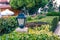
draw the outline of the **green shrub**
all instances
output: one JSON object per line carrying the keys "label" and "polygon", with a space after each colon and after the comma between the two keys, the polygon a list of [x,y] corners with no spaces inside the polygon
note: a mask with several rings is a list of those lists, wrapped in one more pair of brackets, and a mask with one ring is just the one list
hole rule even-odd
{"label": "green shrub", "polygon": [[0,33],[1,31],[1,30],[7,27],[6,20],[5,20],[1,18],[0,21]]}
{"label": "green shrub", "polygon": [[50,16],[60,16],[60,12],[49,12],[45,15]]}
{"label": "green shrub", "polygon": [[59,16],[45,16],[47,17],[37,20],[27,21],[28,23],[31,22],[46,22],[51,26],[50,29],[52,31],[54,31],[57,26],[59,20]]}
{"label": "green shrub", "polygon": [[45,15],[50,16],[59,16],[59,22],[60,20],[60,12],[49,12]]}
{"label": "green shrub", "polygon": [[39,30],[44,30],[49,31],[50,27],[50,25],[48,24],[46,25],[42,25],[39,27],[35,27],[32,29],[36,30],[41,31]]}
{"label": "green shrub", "polygon": [[38,15],[37,16],[35,19],[41,19],[45,17],[46,16]]}
{"label": "green shrub", "polygon": [[60,38],[52,33],[50,32],[46,32],[45,34],[43,30],[42,33],[38,34],[31,34],[25,33],[13,32],[9,34],[5,34],[2,36],[0,36],[0,39],[3,40],[60,40]]}
{"label": "green shrub", "polygon": [[59,17],[59,22],[60,20],[60,15]]}
{"label": "green shrub", "polygon": [[43,18],[39,21],[50,23],[48,24],[52,26],[50,27],[51,29],[50,30],[54,31],[57,26],[59,19],[59,17],[57,16],[48,16],[45,18]]}
{"label": "green shrub", "polygon": [[7,25],[6,30],[10,31],[16,29],[14,28],[18,27],[16,17],[9,17],[7,20]]}
{"label": "green shrub", "polygon": [[28,21],[32,20],[31,16],[28,16],[26,20]]}
{"label": "green shrub", "polygon": [[26,21],[29,23],[30,22],[46,22],[51,26],[50,29],[50,30],[54,31],[57,26],[59,20],[59,16],[47,16],[44,18],[36,20],[38,19],[30,21]]}
{"label": "green shrub", "polygon": [[14,16],[7,18],[0,18],[0,30],[1,30],[5,29],[11,31],[9,30],[14,30],[11,28],[16,28],[18,26],[17,23],[16,17],[12,17]]}

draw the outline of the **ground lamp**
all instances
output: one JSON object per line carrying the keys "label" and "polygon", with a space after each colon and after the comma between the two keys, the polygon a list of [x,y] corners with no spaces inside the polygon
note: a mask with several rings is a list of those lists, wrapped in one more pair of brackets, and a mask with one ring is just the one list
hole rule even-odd
{"label": "ground lamp", "polygon": [[25,13],[19,13],[19,15],[17,17],[17,21],[20,28],[24,28],[25,24],[26,19],[25,21],[26,18],[24,14]]}

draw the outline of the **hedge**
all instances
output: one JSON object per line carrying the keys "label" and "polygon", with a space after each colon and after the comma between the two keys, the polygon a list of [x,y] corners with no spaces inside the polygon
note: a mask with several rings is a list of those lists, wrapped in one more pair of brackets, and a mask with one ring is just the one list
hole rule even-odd
{"label": "hedge", "polygon": [[49,31],[50,27],[50,25],[48,24],[44,24],[46,25],[42,25],[39,27],[35,27],[32,29],[36,31],[37,29],[38,31],[43,30]]}
{"label": "hedge", "polygon": [[59,16],[46,16],[46,17],[38,20],[38,19],[30,21],[27,21],[27,23],[34,22],[46,22],[51,26],[50,29],[52,31],[54,31],[57,25],[59,20]]}
{"label": "hedge", "polygon": [[[28,30],[30,31],[28,31],[30,35],[31,34],[39,34],[43,32],[44,31],[45,31],[48,32],[46,31],[50,32],[49,29],[50,29],[50,25],[46,24],[48,25],[41,25],[40,27],[36,27],[32,28],[30,26]],[[45,33],[46,32],[44,32],[44,33]]]}
{"label": "hedge", "polygon": [[[8,18],[0,18],[0,32],[1,32],[1,30],[5,29],[10,31],[11,28],[12,30],[17,27],[18,25],[17,25],[17,20],[16,20],[16,17],[13,16]],[[13,28],[13,29],[12,28]]]}
{"label": "hedge", "polygon": [[0,36],[0,40],[60,40],[60,38],[51,32],[48,32],[41,30],[41,33],[39,34],[34,34],[24,33],[14,32],[7,34],[2,35],[4,36]]}
{"label": "hedge", "polygon": [[29,21],[38,20],[46,17],[47,16],[38,15],[34,17],[28,16],[26,20]]}
{"label": "hedge", "polygon": [[59,17],[57,16],[48,16],[45,18],[40,19],[40,21],[50,23],[48,24],[52,27],[50,27],[51,29],[49,30],[54,31],[57,26],[59,19]]}
{"label": "hedge", "polygon": [[[0,33],[1,31],[1,30],[5,28],[7,30],[12,30],[10,29],[14,30],[12,29],[18,27],[18,26],[17,22],[16,17],[13,16],[6,19],[7,18],[1,18],[0,21]],[[58,16],[48,16],[44,18],[37,20],[39,19],[35,19],[27,21],[28,22],[41,22],[39,21],[44,22],[50,23],[48,24],[51,25],[51,29],[50,30],[54,31],[57,25],[58,21]]]}
{"label": "hedge", "polygon": [[60,12],[49,12],[45,15],[50,16],[60,16]]}
{"label": "hedge", "polygon": [[[60,40],[60,38],[54,34],[52,32],[48,31],[50,27],[52,29],[53,28],[53,24],[54,24],[54,28],[57,24],[58,23],[58,16],[54,16],[52,17],[53,16],[45,17],[45,18],[40,19],[41,22],[48,22],[50,25],[48,25],[46,26],[46,25],[43,25],[40,27],[40,29],[38,27],[37,30],[36,29],[34,29],[32,31],[29,28],[28,33],[20,33],[20,32],[16,32],[14,31],[8,34],[4,34],[4,35],[0,36],[0,40]],[[8,30],[9,28],[11,29],[11,28],[16,28],[16,26],[19,26],[17,25],[17,20],[16,20],[16,17],[9,17],[9,18],[3,20],[3,18],[1,19],[1,23],[0,26],[3,30],[5,28]],[[33,32],[33,34],[31,32]],[[1,25],[1,24],[3,24]],[[1,27],[1,26],[3,26]],[[4,22],[3,21],[4,21]],[[56,23],[56,24],[55,23]],[[6,24],[6,25],[5,25]],[[51,27],[52,26],[52,27]],[[3,28],[2,27],[3,27]],[[43,28],[42,28],[43,27]]]}
{"label": "hedge", "polygon": [[60,12],[49,12],[45,15],[50,16],[59,16],[59,22],[60,20]]}

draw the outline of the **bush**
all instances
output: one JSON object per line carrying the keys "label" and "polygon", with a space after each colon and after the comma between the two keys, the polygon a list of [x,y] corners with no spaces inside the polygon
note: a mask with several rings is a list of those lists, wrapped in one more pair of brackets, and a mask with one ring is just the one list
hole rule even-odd
{"label": "bush", "polygon": [[45,15],[50,16],[60,16],[60,12],[49,12]]}
{"label": "bush", "polygon": [[59,16],[59,22],[60,20],[60,12],[49,12],[45,15],[50,16]]}
{"label": "bush", "polygon": [[[3,34],[5,35],[0,36],[0,40],[60,40],[60,38],[56,35],[49,31],[49,27],[51,26],[48,25],[43,25],[40,27],[36,29],[38,30],[34,29],[30,29],[30,27],[27,33],[23,33],[17,32],[14,31],[8,34]],[[42,29],[42,27],[43,27],[43,28]],[[39,28],[40,28],[40,29],[39,30]]]}
{"label": "bush", "polygon": [[59,16],[45,16],[47,17],[37,20],[27,21],[28,23],[31,22],[44,22],[48,23],[51,27],[50,28],[51,31],[54,31],[57,26],[59,20]]}
{"label": "bush", "polygon": [[5,34],[2,36],[0,36],[0,39],[3,40],[60,40],[60,38],[52,33],[53,32],[49,32],[43,31],[41,29],[40,33],[41,32],[40,34],[33,34],[25,33],[13,32],[9,34]]}
{"label": "bush", "polygon": [[0,30],[1,30],[5,29],[11,31],[9,30],[14,30],[11,28],[16,28],[18,26],[17,23],[16,17],[12,17],[14,16],[7,18],[0,18]]}
{"label": "bush", "polygon": [[50,27],[50,25],[48,24],[46,25],[42,25],[39,27],[35,27],[32,29],[36,30],[41,31],[39,30],[44,30],[49,31]]}
{"label": "bush", "polygon": [[50,30],[54,31],[57,26],[59,19],[59,17],[57,16],[48,16],[45,18],[43,18],[39,21],[50,23],[48,24],[52,26],[50,27],[51,29]]}
{"label": "bush", "polygon": [[5,20],[1,18],[0,21],[0,33],[2,29],[6,28],[7,24],[6,25],[6,20]]}
{"label": "bush", "polygon": [[28,30],[30,31],[28,31],[30,35],[31,34],[39,34],[43,32],[41,31],[48,31],[49,33],[50,25],[43,25],[39,27],[36,27],[32,28],[30,26]]}
{"label": "bush", "polygon": [[28,16],[26,20],[28,21],[32,20],[31,16]]}
{"label": "bush", "polygon": [[37,16],[35,19],[41,19],[45,17],[46,16],[38,15]]}

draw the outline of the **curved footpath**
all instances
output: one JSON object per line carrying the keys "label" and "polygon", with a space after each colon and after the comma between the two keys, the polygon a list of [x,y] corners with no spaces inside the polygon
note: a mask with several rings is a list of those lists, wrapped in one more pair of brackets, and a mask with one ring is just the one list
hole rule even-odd
{"label": "curved footpath", "polygon": [[56,29],[54,33],[55,33],[55,34],[60,36],[60,21],[59,21]]}

